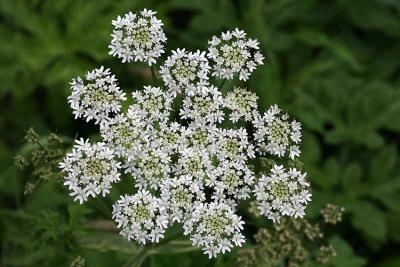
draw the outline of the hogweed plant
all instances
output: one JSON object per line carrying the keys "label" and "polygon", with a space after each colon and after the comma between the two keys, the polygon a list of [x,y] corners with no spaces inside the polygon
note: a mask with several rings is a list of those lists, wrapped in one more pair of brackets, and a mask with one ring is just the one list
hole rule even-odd
{"label": "hogweed plant", "polygon": [[[87,72],[84,78],[79,77],[72,80],[71,85],[72,94],[67,98],[75,117],[91,121],[98,125],[102,141],[94,143],[82,138],[75,141],[74,147],[59,164],[64,175],[64,183],[69,189],[74,200],[83,203],[90,198],[107,195],[114,184],[123,179],[131,180],[137,192],[132,195],[122,195],[112,208],[112,216],[123,237],[141,244],[156,243],[163,239],[167,228],[175,223],[182,224],[184,234],[190,238],[192,245],[200,248],[211,258],[240,246],[246,241],[242,232],[245,222],[237,212],[237,206],[243,200],[254,199],[259,212],[274,223],[279,223],[284,216],[302,218],[305,214],[305,208],[311,200],[310,185],[307,180],[306,173],[293,166],[285,166],[285,160],[296,161],[300,153],[301,124],[291,118],[275,104],[264,112],[259,111],[257,103],[258,97],[249,89],[239,85],[225,93],[221,90],[226,80],[248,80],[253,72],[265,59],[260,50],[258,41],[247,37],[245,32],[237,29],[214,36],[208,41],[208,51],[190,52],[183,48],[172,51],[164,62],[160,62],[166,40],[162,22],[155,17],[156,12],[145,9],[137,14],[129,13],[114,20],[110,54],[124,62],[142,62],[150,66],[156,84],[163,84],[156,87],[148,85],[127,96],[119,86],[117,79],[110,69],[103,67]],[[257,160],[268,156],[277,160],[269,170],[259,176],[252,170]],[[122,106],[129,96],[133,102],[125,111]],[[160,63],[158,74],[155,66]]]}

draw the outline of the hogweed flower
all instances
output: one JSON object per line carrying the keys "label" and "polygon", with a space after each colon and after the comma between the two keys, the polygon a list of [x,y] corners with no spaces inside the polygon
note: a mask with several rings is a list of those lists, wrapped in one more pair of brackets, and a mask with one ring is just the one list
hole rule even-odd
{"label": "hogweed flower", "polygon": [[118,113],[120,110],[122,101],[126,100],[125,93],[118,87],[117,80],[113,74],[112,76],[110,69],[106,69],[102,66],[101,68],[88,72],[85,77],[86,79],[86,83],[79,77],[72,80],[71,85],[72,92],[68,99],[71,107],[76,118],[86,118],[86,122],[94,119],[96,124],[105,122],[112,113]]}
{"label": "hogweed flower", "polygon": [[119,157],[124,157],[129,161],[136,157],[140,152],[142,148],[146,138],[142,135],[145,123],[137,117],[133,116],[128,116],[124,114],[120,114],[115,117],[108,120],[107,122],[100,126],[100,133],[104,141],[108,143]]}
{"label": "hogweed flower", "polygon": [[241,118],[245,121],[252,121],[253,117],[259,112],[257,111],[258,103],[257,105],[258,96],[244,88],[239,87],[235,87],[232,91],[228,92],[224,100],[224,106],[230,110],[229,119],[234,123],[238,122]]}
{"label": "hogweed flower", "polygon": [[276,105],[272,105],[262,116],[258,116],[255,118],[253,123],[256,130],[254,134],[254,137],[257,142],[257,150],[261,155],[265,155],[268,153],[282,158],[287,152],[289,154],[289,158],[293,159],[299,156],[300,152],[298,145],[301,143],[301,127],[300,123],[294,120],[290,122],[287,114]]}
{"label": "hogweed flower", "polygon": [[119,169],[121,168],[120,163],[115,158],[114,152],[102,142],[91,144],[87,140],[81,139],[76,141],[74,148],[70,153],[68,153],[62,162],[60,162],[59,166],[66,175],[64,179],[64,185],[67,185],[71,191],[70,195],[73,196],[75,201],[79,201],[81,204],[88,199],[89,196],[94,197],[101,194],[103,196],[109,193],[112,183],[119,181],[120,177]]}
{"label": "hogweed flower", "polygon": [[188,95],[201,94],[206,94],[209,86],[208,75],[210,69],[207,58],[205,56],[205,52],[195,51],[197,52],[188,52],[183,49],[179,49],[172,51],[172,55],[168,57],[164,64],[160,69],[160,75],[168,89],[175,94],[187,93]]}
{"label": "hogweed flower", "polygon": [[136,91],[132,93],[132,98],[136,102],[129,107],[128,115],[132,118],[140,118],[147,126],[152,127],[154,122],[159,123],[163,123],[167,121],[170,112],[173,98],[169,93],[162,90],[158,87],[145,86],[143,91]]}
{"label": "hogweed flower", "polygon": [[257,200],[260,213],[266,216],[275,222],[279,221],[280,217],[284,215],[293,216],[296,218],[304,216],[305,212],[304,212],[306,205],[311,199],[311,195],[309,191],[309,184],[306,180],[306,173],[302,173],[294,168],[293,168],[288,171],[282,166],[274,165],[269,175],[263,175],[258,181],[255,186],[254,192]]}
{"label": "hogweed flower", "polygon": [[112,36],[113,38],[109,47],[110,51],[109,54],[122,59],[122,63],[134,61],[139,61],[147,63],[150,66],[155,63],[157,58],[164,52],[164,44],[167,39],[162,28],[163,23],[154,16],[157,12],[145,9],[138,14],[134,14],[130,12],[126,14],[122,17],[118,16],[117,19],[112,21],[114,28]]}
{"label": "hogweed flower", "polygon": [[136,194],[131,196],[127,195],[121,197],[113,206],[113,219],[118,223],[117,227],[121,229],[120,234],[129,240],[135,240],[139,243],[144,244],[148,242],[158,243],[164,236],[165,229],[167,228],[168,222],[166,211],[161,204],[161,200],[151,195],[147,190],[141,190]]}
{"label": "hogweed flower", "polygon": [[206,95],[201,94],[197,94],[190,96],[186,96],[183,101],[182,107],[180,110],[180,115],[182,119],[191,120],[198,124],[213,124],[218,123],[223,121],[224,114],[222,110],[223,104],[223,98],[221,92],[214,86],[210,86]]}
{"label": "hogweed flower", "polygon": [[[90,196],[104,195],[108,193],[112,183],[119,180],[122,172],[132,183],[133,195],[123,195],[113,206],[113,218],[117,223],[121,235],[142,244],[159,241],[163,237],[168,226],[176,222],[182,224],[186,235],[211,258],[228,251],[245,242],[242,232],[244,222],[237,213],[237,207],[243,199],[254,199],[260,213],[277,223],[281,216],[303,217],[305,208],[311,197],[305,175],[294,167],[288,170],[282,166],[277,166],[269,155],[278,156],[281,163],[285,155],[292,159],[300,154],[301,125],[295,121],[290,122],[286,114],[275,105],[263,114],[258,110],[257,95],[245,88],[237,87],[225,93],[215,86],[210,76],[225,79],[233,79],[237,74],[240,80],[247,80],[249,76],[264,59],[259,50],[258,41],[247,38],[245,33],[237,29],[212,38],[208,52],[189,52],[184,49],[176,49],[161,65],[160,76],[165,84],[161,87],[145,86],[131,94],[131,104],[122,109],[121,104],[126,98],[109,69],[100,68],[88,73],[85,81],[79,78],[72,80],[72,95],[68,98],[76,118],[94,119],[99,126],[103,142],[92,144],[81,139],[59,165],[65,174],[65,183],[72,191],[71,195],[82,203]],[[114,30],[109,53],[120,58],[122,62],[141,61],[151,66],[163,52],[166,38],[161,27],[163,23],[154,17],[155,12],[144,10],[137,14],[129,13],[113,21]],[[260,177],[254,166],[254,162],[260,162],[261,168],[270,170],[270,174]]]}
{"label": "hogweed flower", "polygon": [[185,234],[190,236],[193,246],[201,247],[205,253],[209,255],[209,258],[216,257],[217,254],[229,251],[235,246],[241,246],[244,241],[244,237],[241,232],[244,222],[242,221],[240,216],[236,215],[230,206],[226,204],[213,202],[209,204],[204,204],[202,203],[197,206],[193,212],[191,218],[185,222],[184,226]]}
{"label": "hogweed flower", "polygon": [[229,31],[222,33],[221,37],[213,36],[211,40],[209,41],[208,56],[214,63],[212,67],[212,75],[218,78],[225,79],[233,79],[234,75],[238,74],[240,80],[248,80],[251,73],[255,70],[257,66],[263,64],[264,56],[259,52],[258,41],[256,40],[246,38],[246,32],[236,29],[233,31]]}
{"label": "hogweed flower", "polygon": [[188,175],[182,175],[177,178],[173,178],[164,180],[161,186],[161,196],[163,203],[167,205],[168,214],[171,222],[179,222],[186,221],[191,215],[193,209],[206,200],[205,194],[204,192],[202,183],[198,180]]}

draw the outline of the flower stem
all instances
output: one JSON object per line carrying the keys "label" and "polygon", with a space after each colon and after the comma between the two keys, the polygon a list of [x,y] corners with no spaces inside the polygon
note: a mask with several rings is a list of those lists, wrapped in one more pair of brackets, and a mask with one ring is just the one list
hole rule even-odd
{"label": "flower stem", "polygon": [[219,91],[220,90],[222,89],[224,84],[225,84],[226,80],[227,79],[223,79],[219,87]]}
{"label": "flower stem", "polygon": [[155,86],[159,85],[158,84],[156,73],[154,65],[153,65],[150,67],[153,81],[154,85]]}

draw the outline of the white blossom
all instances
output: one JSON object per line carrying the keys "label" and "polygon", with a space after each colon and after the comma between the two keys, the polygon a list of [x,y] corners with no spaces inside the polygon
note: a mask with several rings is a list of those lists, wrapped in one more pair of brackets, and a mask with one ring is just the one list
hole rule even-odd
{"label": "white blossom", "polygon": [[239,87],[235,87],[232,91],[229,91],[224,99],[224,106],[230,110],[231,112],[228,118],[234,123],[238,122],[241,118],[245,121],[251,121],[256,113],[257,115],[257,106],[258,106],[257,102],[258,98],[257,95],[244,88]]}
{"label": "white blossom", "polygon": [[155,122],[165,124],[170,114],[173,98],[171,94],[162,90],[158,87],[145,86],[143,90],[133,92],[132,95],[134,103],[129,108],[128,112],[128,116],[132,118],[138,118],[144,122],[149,127],[153,127]]}
{"label": "white blossom", "polygon": [[142,133],[144,133],[145,123],[137,117],[129,117],[124,114],[120,114],[115,117],[108,120],[105,124],[101,125],[100,130],[101,135],[106,142],[111,145],[117,155],[124,158],[129,161],[136,157],[140,152],[146,140],[146,135]]}
{"label": "white blossom", "polygon": [[211,175],[206,177],[206,185],[214,189],[213,199],[222,202],[227,199],[231,198],[237,201],[249,198],[252,191],[252,187],[254,183],[254,174],[247,166],[243,166],[235,164],[229,161],[222,161],[213,171]]}
{"label": "white blossom", "polygon": [[193,245],[203,249],[204,253],[208,255],[210,259],[217,256],[220,253],[224,253],[231,250],[234,246],[241,246],[244,241],[244,237],[241,232],[244,222],[242,221],[240,216],[236,215],[230,206],[223,203],[214,202],[205,204],[202,203],[195,207],[190,219],[186,221],[184,225],[185,235],[189,235]]}
{"label": "white blossom", "polygon": [[[213,84],[215,78],[209,79],[209,75],[223,79],[232,79],[238,76],[240,80],[247,80],[257,66],[263,64],[263,57],[259,50],[258,41],[247,38],[245,32],[235,29],[209,41],[208,54],[200,51],[190,52],[184,49],[175,49],[161,66],[159,76],[164,81],[161,87],[147,86],[133,90],[132,97],[124,107],[121,102],[127,99],[109,69],[100,68],[87,73],[85,81],[78,77],[72,81],[72,93],[68,100],[75,116],[95,121],[99,125],[102,142],[91,144],[85,140],[77,140],[73,149],[59,165],[65,175],[64,184],[68,186],[74,199],[81,203],[92,197],[109,193],[112,183],[119,181],[122,173],[133,186],[125,188],[132,191],[133,195],[122,195],[113,206],[113,217],[123,237],[141,244],[157,243],[164,237],[167,227],[175,223],[183,225],[185,235],[189,236],[193,246],[199,247],[211,258],[229,251],[245,242],[242,232],[244,223],[237,213],[237,207],[243,199],[255,198],[260,213],[277,223],[282,216],[304,217],[306,205],[311,201],[310,186],[306,179],[306,174],[294,168],[287,169],[282,165],[274,165],[269,173],[258,177],[258,157],[278,156],[280,164],[284,164],[284,156],[294,159],[300,155],[301,125],[296,120],[290,121],[287,114],[275,105],[263,113],[258,110],[258,96],[249,89],[235,86],[223,92]],[[109,53],[125,62],[140,61],[152,66],[164,51],[166,38],[162,28],[163,23],[154,16],[155,12],[146,9],[137,14],[129,13],[113,21],[114,29]]]}
{"label": "white blossom", "polygon": [[209,88],[208,75],[209,69],[210,69],[207,58],[205,56],[205,52],[195,51],[197,52],[188,52],[183,49],[178,49],[173,51],[172,50],[172,55],[168,57],[163,66],[161,66],[160,71],[161,77],[169,90],[176,94],[187,93],[188,95],[201,94],[206,94]]}
{"label": "white blossom", "polygon": [[249,142],[247,132],[243,127],[238,129],[219,129],[217,140],[212,144],[211,149],[212,151],[220,161],[228,160],[235,163],[239,166],[244,166],[249,158],[255,158],[254,146]]}
{"label": "white blossom", "polygon": [[103,196],[109,193],[112,186],[111,184],[120,180],[120,175],[119,170],[121,166],[114,158],[115,156],[113,150],[107,147],[105,143],[101,142],[93,144],[89,144],[88,140],[81,139],[75,141],[76,144],[71,152],[66,155],[62,162],[59,163],[59,166],[65,174],[64,181],[64,185],[67,185],[71,191],[70,195],[73,196],[75,201],[79,201],[81,204],[88,199],[89,196],[94,197],[101,194]]}
{"label": "white blossom", "polygon": [[166,205],[171,222],[179,222],[186,221],[191,215],[193,209],[201,203],[205,201],[205,194],[203,190],[203,184],[199,179],[195,179],[189,175],[181,175],[174,178],[164,180],[161,186],[161,196],[164,205]]}
{"label": "white blossom", "polygon": [[153,196],[146,190],[141,190],[134,195],[126,195],[121,197],[113,206],[112,214],[118,228],[121,229],[120,234],[128,240],[134,240],[139,243],[144,244],[148,242],[157,243],[164,237],[164,232],[168,225],[168,217],[165,209],[164,209],[160,199]]}
{"label": "white blossom", "polygon": [[257,150],[261,155],[265,155],[267,153],[281,157],[288,153],[290,158],[293,159],[299,156],[300,152],[298,145],[301,143],[301,124],[294,120],[290,122],[287,114],[276,105],[272,105],[261,117],[260,115],[255,118],[253,122],[255,129],[254,137],[257,143]]}
{"label": "white blossom", "polygon": [[86,81],[83,80],[79,77],[71,81],[71,94],[68,98],[71,107],[76,118],[86,118],[86,122],[94,119],[96,124],[105,122],[112,113],[119,113],[121,108],[121,102],[126,100],[125,93],[118,87],[117,80],[113,74],[112,76],[110,69],[105,69],[103,66],[98,69],[89,72],[85,75]]}
{"label": "white blossom", "polygon": [[309,191],[309,183],[305,180],[306,174],[292,167],[288,172],[282,165],[274,165],[269,175],[263,175],[257,182],[254,189],[259,212],[275,222],[278,222],[281,216],[293,216],[296,218],[304,216],[304,211],[306,207],[307,203],[311,201],[311,194]]}
{"label": "white blossom", "polygon": [[213,36],[209,43],[208,53],[207,56],[213,61],[214,65],[211,66],[212,70],[212,75],[218,78],[227,79],[233,79],[234,75],[238,74],[240,80],[248,80],[251,73],[255,70],[257,66],[263,64],[264,56],[259,52],[258,41],[256,40],[246,38],[246,33],[237,29],[225,32],[219,37]]}
{"label": "white blossom", "polygon": [[140,156],[126,163],[123,167],[125,167],[125,172],[132,174],[136,187],[140,189],[157,189],[160,185],[165,179],[169,178],[169,174],[171,170],[171,158],[169,154],[165,151],[160,148],[152,148],[147,146],[141,152]]}
{"label": "white blossom", "polygon": [[151,66],[152,64],[156,63],[156,59],[164,52],[164,44],[167,39],[162,28],[163,23],[154,16],[157,12],[145,9],[136,14],[129,12],[122,17],[118,16],[117,19],[112,21],[114,28],[112,35],[112,40],[109,46],[110,52],[108,53],[121,59],[123,63],[127,62],[136,61],[144,62]]}
{"label": "white blossom", "polygon": [[199,124],[218,123],[223,121],[224,117],[224,112],[222,111],[223,103],[223,98],[221,92],[214,86],[210,86],[208,90],[209,91],[206,95],[201,94],[197,94],[190,96],[189,95],[184,98],[182,106],[180,110],[180,115],[182,119],[186,119],[194,121]]}

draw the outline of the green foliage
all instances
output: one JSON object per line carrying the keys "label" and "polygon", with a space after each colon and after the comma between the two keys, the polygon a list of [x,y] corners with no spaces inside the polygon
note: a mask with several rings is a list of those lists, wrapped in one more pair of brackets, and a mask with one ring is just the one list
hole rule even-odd
{"label": "green foliage", "polygon": [[[240,0],[236,1],[220,0],[115,1],[107,0],[2,0],[0,4],[0,159],[0,210],[1,266],[68,266],[80,255],[85,261],[86,266],[123,266],[136,253],[141,253],[144,264],[156,266],[235,266],[235,252],[210,262],[198,251],[189,253],[185,243],[171,243],[159,248],[140,251],[130,243],[123,242],[110,228],[104,236],[88,222],[109,219],[100,212],[93,212],[71,202],[65,189],[56,181],[45,182],[30,196],[24,196],[25,184],[33,179],[28,173],[17,171],[13,160],[18,153],[26,156],[33,147],[21,144],[27,128],[33,126],[41,135],[56,130],[66,136],[91,136],[96,130],[72,119],[71,111],[66,102],[70,79],[102,64],[113,68],[121,82],[121,87],[132,88],[150,80],[143,69],[121,64],[107,56],[107,46],[110,40],[111,26],[110,21],[119,14],[146,7],[158,11],[158,15],[166,24],[169,49],[183,44],[193,50],[206,48],[206,39],[224,29],[239,27],[258,40],[267,57],[266,64],[255,73],[248,85],[260,96],[260,106],[265,109],[274,102],[288,109],[293,116],[303,123],[304,139],[302,150],[303,169],[309,172],[313,186],[313,201],[308,211],[311,220],[316,218],[318,210],[327,203],[336,203],[346,208],[344,219],[330,242],[337,251],[332,266],[369,266],[390,267],[399,265],[400,233],[400,174],[399,170],[400,94],[400,3],[393,0],[350,1]],[[101,200],[109,206],[121,192],[126,192],[129,183],[116,186],[110,197]],[[90,209],[98,209],[102,203],[89,202]],[[176,255],[161,255],[170,251],[182,251]],[[246,229],[249,238],[254,230],[250,228]]]}

